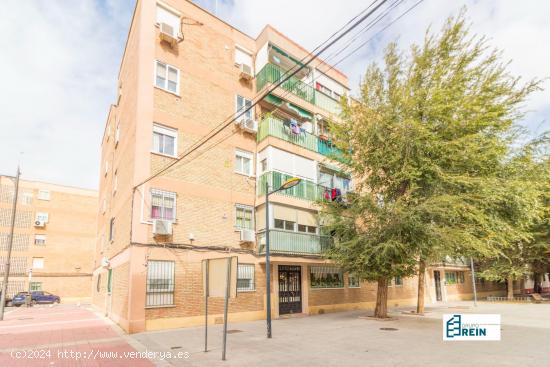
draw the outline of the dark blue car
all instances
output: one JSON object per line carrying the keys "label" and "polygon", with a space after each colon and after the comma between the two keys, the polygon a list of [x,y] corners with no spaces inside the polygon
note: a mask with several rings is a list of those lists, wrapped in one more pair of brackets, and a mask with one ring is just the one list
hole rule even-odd
{"label": "dark blue car", "polygon": [[[60,303],[60,297],[44,291],[31,291],[31,304],[46,303]],[[12,305],[18,307],[25,304],[27,295],[30,294],[27,292],[20,292],[12,298]]]}

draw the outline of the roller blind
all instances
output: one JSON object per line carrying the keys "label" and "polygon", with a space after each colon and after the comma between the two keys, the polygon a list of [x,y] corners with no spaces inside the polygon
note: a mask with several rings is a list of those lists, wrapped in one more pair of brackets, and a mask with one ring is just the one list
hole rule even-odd
{"label": "roller blind", "polygon": [[300,224],[312,226],[318,226],[316,215],[311,212],[305,211],[297,211],[297,223]]}
{"label": "roller blind", "polygon": [[294,222],[296,221],[296,210],[283,206],[273,205],[273,209],[274,217],[275,219],[279,219],[286,220]]}

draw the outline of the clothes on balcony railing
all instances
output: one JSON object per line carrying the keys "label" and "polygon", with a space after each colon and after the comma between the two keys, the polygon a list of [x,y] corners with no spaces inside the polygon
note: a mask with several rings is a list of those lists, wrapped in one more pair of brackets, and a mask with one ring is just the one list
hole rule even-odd
{"label": "clothes on balcony railing", "polygon": [[324,200],[329,201],[342,201],[343,199],[341,190],[338,188],[329,188],[331,189],[326,189],[323,194],[323,196]]}

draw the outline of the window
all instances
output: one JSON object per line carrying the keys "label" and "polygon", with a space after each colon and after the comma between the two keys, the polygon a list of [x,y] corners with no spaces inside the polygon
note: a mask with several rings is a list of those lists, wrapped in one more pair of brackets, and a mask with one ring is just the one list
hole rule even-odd
{"label": "window", "polygon": [[403,281],[401,276],[397,276],[395,277],[394,277],[393,281],[393,285],[396,286],[401,286],[403,285]]}
{"label": "window", "polygon": [[255,268],[254,264],[238,264],[237,279],[237,291],[255,291]]}
{"label": "window", "polygon": [[176,219],[176,215],[175,211],[176,207],[176,193],[172,192],[163,191],[155,189],[151,189],[151,219],[163,219],[173,221]]}
{"label": "window", "polygon": [[21,201],[23,205],[30,205],[32,204],[33,194],[28,192],[26,192],[22,194]]}
{"label": "window", "polygon": [[43,221],[44,223],[48,223],[49,219],[49,217],[48,213],[44,212],[40,212],[36,213],[36,221]]}
{"label": "window", "polygon": [[311,288],[344,288],[343,274],[342,270],[338,268],[329,266],[310,266],[310,276]]}
{"label": "window", "polygon": [[350,273],[348,276],[348,287],[351,288],[358,288],[360,287],[360,283],[359,278],[355,275]]}
{"label": "window", "polygon": [[113,195],[115,195],[117,190],[118,184],[118,170],[115,170],[114,174],[113,187]]}
{"label": "window", "polygon": [[32,260],[32,268],[35,269],[43,269],[44,267],[44,258],[33,257]]}
{"label": "window", "polygon": [[157,4],[156,11],[156,20],[157,24],[164,23],[168,25],[172,28],[172,36],[177,37],[180,32],[180,17],[176,14],[165,8]]}
{"label": "window", "polygon": [[254,215],[254,211],[253,207],[237,204],[235,208],[235,227],[242,229],[254,229],[254,223],[253,219]]}
{"label": "window", "polygon": [[40,282],[30,282],[29,286],[29,290],[32,291],[42,291],[42,283]]}
{"label": "window", "polygon": [[235,50],[235,64],[238,65],[248,65],[252,70],[252,57],[251,53],[242,48],[236,45]]}
{"label": "window", "polygon": [[153,127],[153,152],[170,156],[175,157],[177,153],[177,130],[169,128],[154,124]]}
{"label": "window", "polygon": [[260,164],[260,168],[261,172],[262,173],[267,171],[267,158],[263,158],[265,159],[261,160]]}
{"label": "window", "polygon": [[49,190],[41,189],[37,191],[39,192],[38,193],[37,198],[40,200],[46,200],[46,201],[50,200],[50,192]]}
{"label": "window", "polygon": [[317,233],[317,227],[313,226],[298,224],[298,232],[302,232],[306,233],[315,234]]}
{"label": "window", "polygon": [[174,273],[175,263],[172,261],[148,261],[147,266],[146,302],[146,306],[153,306],[174,305],[174,281],[175,277]]}
{"label": "window", "polygon": [[34,243],[36,245],[45,245],[46,243],[46,235],[38,234],[34,236],[36,237],[35,238]]}
{"label": "window", "polygon": [[316,82],[316,89],[320,91],[329,96],[332,96],[332,90],[330,89],[318,82]]}
{"label": "window", "polygon": [[457,272],[457,279],[458,283],[463,284],[464,282],[464,272]]}
{"label": "window", "polygon": [[109,239],[110,241],[114,240],[115,234],[115,218],[111,218],[109,226]]}
{"label": "window", "polygon": [[[248,108],[252,106],[252,101],[241,96],[237,95],[236,98],[236,116],[239,116],[240,113],[244,111]],[[253,108],[251,108],[247,111],[241,116],[237,118],[239,121],[243,120],[252,119],[253,115]]]}
{"label": "window", "polygon": [[445,280],[447,285],[452,285],[457,283],[457,273],[455,272],[447,272],[446,270],[445,275]]}
{"label": "window", "polygon": [[174,67],[156,60],[155,65],[155,85],[160,88],[179,95],[179,70]]}
{"label": "window", "polygon": [[250,176],[252,175],[252,153],[247,152],[243,151],[237,150],[235,154],[235,172]]}
{"label": "window", "polygon": [[278,229],[281,229],[291,231],[295,231],[295,222],[293,221],[279,219],[275,219],[274,222],[274,227]]}

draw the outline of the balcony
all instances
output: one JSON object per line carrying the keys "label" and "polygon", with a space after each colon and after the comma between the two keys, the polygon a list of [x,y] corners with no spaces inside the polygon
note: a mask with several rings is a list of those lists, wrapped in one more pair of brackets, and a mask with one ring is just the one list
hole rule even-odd
{"label": "balcony", "polygon": [[[311,181],[310,180],[302,179],[299,184],[289,189],[277,192],[277,194],[312,201],[322,200],[323,194],[326,188]],[[262,174],[259,179],[257,186],[257,196],[265,195],[265,188],[266,180],[269,184],[270,188],[278,188],[286,181],[294,176],[275,171],[270,171]]]}
{"label": "balcony", "polygon": [[[339,102],[293,76],[290,78],[280,86],[283,90],[287,91],[312,104],[317,106],[333,114],[339,114],[341,110]],[[263,87],[269,83],[274,84],[278,82],[285,77],[285,70],[271,63],[267,63],[256,76],[256,85],[257,91],[260,91]]]}
{"label": "balcony", "polygon": [[342,152],[327,140],[323,140],[313,134],[304,131],[300,134],[296,134],[292,133],[288,123],[274,116],[267,116],[260,122],[259,131],[257,135],[257,142],[260,142],[269,136],[275,137],[305,148],[311,151],[316,152],[335,160],[343,161]]}
{"label": "balcony", "polygon": [[[269,232],[270,238],[270,253],[275,254],[302,255],[321,255],[332,243],[332,239],[328,236],[323,236],[312,234],[271,229]],[[265,231],[258,234],[258,254],[265,254]]]}

